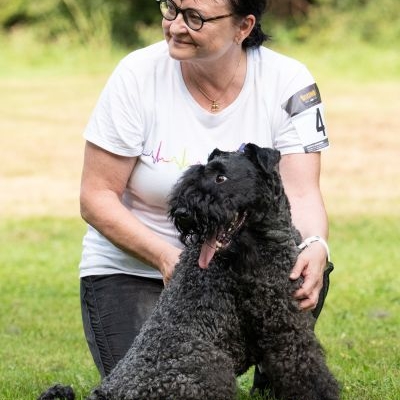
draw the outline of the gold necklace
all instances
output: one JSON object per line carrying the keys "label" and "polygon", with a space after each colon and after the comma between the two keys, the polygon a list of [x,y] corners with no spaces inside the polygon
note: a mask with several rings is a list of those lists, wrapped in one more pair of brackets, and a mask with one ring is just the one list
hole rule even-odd
{"label": "gold necklace", "polygon": [[232,77],[227,84],[223,91],[222,91],[217,99],[212,99],[200,86],[195,78],[192,78],[197,88],[203,96],[211,102],[210,111],[213,112],[218,112],[220,108],[220,100],[224,95],[227,91],[234,79],[236,75],[241,61],[242,55],[241,53],[239,59],[239,60],[234,73]]}

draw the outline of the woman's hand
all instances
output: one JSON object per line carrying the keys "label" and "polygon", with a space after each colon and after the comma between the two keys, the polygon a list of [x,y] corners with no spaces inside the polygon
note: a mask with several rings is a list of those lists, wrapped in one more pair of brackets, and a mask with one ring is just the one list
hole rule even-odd
{"label": "woman's hand", "polygon": [[290,279],[295,280],[303,276],[304,281],[300,289],[299,289],[294,293],[294,297],[299,301],[299,305],[302,310],[312,310],[317,306],[320,292],[323,285],[323,276],[327,260],[327,256],[326,249],[318,242],[313,242],[300,253],[290,276]]}
{"label": "woman's hand", "polygon": [[163,277],[164,285],[167,285],[170,280],[175,269],[176,264],[178,263],[180,254],[181,254],[182,250],[175,247],[171,247],[171,249],[162,253],[160,257],[161,261],[159,269]]}

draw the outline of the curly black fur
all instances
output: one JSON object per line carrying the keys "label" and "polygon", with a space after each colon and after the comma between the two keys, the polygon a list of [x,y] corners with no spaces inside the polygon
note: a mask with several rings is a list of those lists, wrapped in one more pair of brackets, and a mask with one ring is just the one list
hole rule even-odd
{"label": "curly black fur", "polygon": [[[326,365],[322,349],[313,332],[314,319],[310,313],[300,311],[291,293],[301,284],[288,278],[297,257],[299,236],[292,224],[288,200],[285,195],[277,168],[279,152],[247,144],[242,152],[224,152],[216,150],[210,155],[208,163],[191,167],[176,185],[170,197],[170,215],[186,245],[172,279],[163,292],[156,308],[125,356],[88,399],[173,400],[234,400],[236,390],[235,377],[245,372],[251,365],[259,364],[269,380],[273,392],[280,400],[339,400],[338,385]],[[214,243],[215,236],[223,238],[226,243],[214,254],[207,268],[199,268],[198,261],[204,242]]]}

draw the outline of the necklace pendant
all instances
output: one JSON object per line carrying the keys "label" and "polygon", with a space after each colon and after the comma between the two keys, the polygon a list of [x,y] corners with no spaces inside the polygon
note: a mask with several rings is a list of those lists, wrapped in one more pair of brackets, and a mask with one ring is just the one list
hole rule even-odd
{"label": "necklace pendant", "polygon": [[219,109],[219,105],[217,101],[213,100],[211,106],[211,112],[217,112]]}

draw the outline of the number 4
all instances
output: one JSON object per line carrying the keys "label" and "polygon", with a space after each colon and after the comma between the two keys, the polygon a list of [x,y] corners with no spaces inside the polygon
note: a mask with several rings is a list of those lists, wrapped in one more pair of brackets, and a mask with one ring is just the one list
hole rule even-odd
{"label": "number 4", "polygon": [[317,108],[316,119],[316,128],[317,132],[322,132],[324,136],[326,136],[325,127],[324,122],[323,124],[323,119],[319,108]]}

